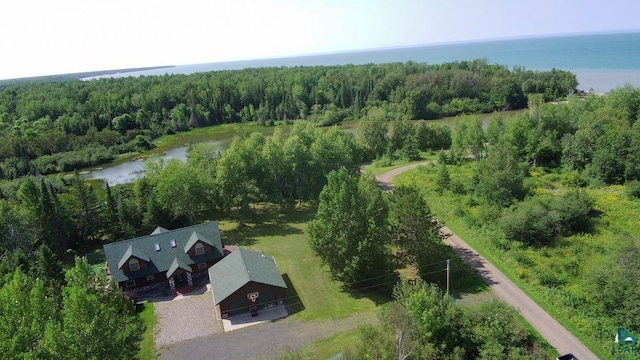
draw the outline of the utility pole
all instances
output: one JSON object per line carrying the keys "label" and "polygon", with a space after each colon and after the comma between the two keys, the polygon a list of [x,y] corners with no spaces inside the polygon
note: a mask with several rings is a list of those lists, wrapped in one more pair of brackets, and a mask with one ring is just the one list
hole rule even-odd
{"label": "utility pole", "polygon": [[450,259],[447,259],[446,262],[447,267],[446,268],[446,277],[447,275],[446,282],[446,293],[448,297],[450,293]]}

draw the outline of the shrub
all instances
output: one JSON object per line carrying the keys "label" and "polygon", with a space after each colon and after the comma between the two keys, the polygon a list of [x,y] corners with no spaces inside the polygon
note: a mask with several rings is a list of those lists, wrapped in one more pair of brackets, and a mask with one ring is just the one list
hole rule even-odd
{"label": "shrub", "polygon": [[530,245],[539,245],[552,243],[559,231],[557,215],[548,211],[539,201],[527,200],[505,210],[499,221],[500,225],[507,239],[512,240],[520,241]]}
{"label": "shrub", "polygon": [[625,192],[629,198],[640,198],[640,181],[634,180],[630,180],[632,181],[627,181],[624,186]]}
{"label": "shrub", "polygon": [[560,178],[560,181],[563,185],[573,187],[585,187],[587,184],[586,180],[585,180],[577,170],[567,172],[563,174]]}
{"label": "shrub", "polygon": [[533,267],[536,263],[531,259],[524,253],[520,251],[516,251],[513,253],[513,257],[520,266],[525,267]]}
{"label": "shrub", "polygon": [[559,235],[569,235],[575,233],[584,233],[593,231],[593,224],[590,217],[592,210],[593,200],[583,191],[571,191],[554,198],[530,198],[503,211],[499,224],[507,239],[519,241],[531,245],[550,244]]}
{"label": "shrub", "polygon": [[582,189],[565,193],[558,197],[553,198],[548,206],[550,210],[558,214],[560,222],[558,227],[561,234],[568,235],[575,233],[585,233],[593,231],[593,225],[590,218],[590,214],[592,210],[593,200]]}
{"label": "shrub", "polygon": [[466,194],[466,190],[464,185],[460,180],[456,179],[452,179],[450,183],[449,187],[452,193],[458,195],[464,195]]}
{"label": "shrub", "polygon": [[373,162],[373,165],[376,167],[386,167],[394,165],[394,162],[392,158],[386,154],[384,155]]}
{"label": "shrub", "polygon": [[551,288],[554,288],[563,285],[566,281],[558,276],[557,273],[553,272],[550,270],[546,270],[538,274],[538,279],[541,285]]}

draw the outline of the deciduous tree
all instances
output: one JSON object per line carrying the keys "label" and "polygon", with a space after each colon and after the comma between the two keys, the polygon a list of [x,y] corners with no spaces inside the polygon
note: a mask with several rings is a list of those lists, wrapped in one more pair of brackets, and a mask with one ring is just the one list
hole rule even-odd
{"label": "deciduous tree", "polygon": [[351,175],[343,168],[329,174],[327,184],[321,193],[316,217],[308,227],[309,239],[311,249],[330,270],[333,277],[343,282],[346,286],[359,287],[365,284],[365,281],[386,270],[389,261],[387,213],[387,206],[377,185],[369,178]]}

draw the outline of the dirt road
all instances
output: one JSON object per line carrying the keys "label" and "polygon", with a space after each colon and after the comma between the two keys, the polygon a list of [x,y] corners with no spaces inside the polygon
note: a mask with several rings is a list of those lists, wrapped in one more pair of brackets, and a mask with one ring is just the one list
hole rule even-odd
{"label": "dirt road", "polygon": [[429,161],[430,162],[426,162],[416,163],[397,168],[376,176],[376,179],[381,188],[387,191],[392,189],[393,185],[392,180],[395,176],[403,172],[408,170],[413,169],[419,166],[424,166],[433,162]]}
{"label": "dirt road", "polygon": [[[445,243],[453,248],[460,257],[480,274],[489,285],[491,289],[498,297],[518,310],[523,317],[538,331],[543,338],[561,354],[572,353],[577,359],[584,360],[598,359],[598,357],[530,298],[493,265],[480,255],[458,236],[452,233],[447,227],[443,227],[441,231],[445,234],[451,234],[446,238]],[[383,189],[389,190],[393,187],[392,178],[403,172],[428,163],[428,162],[413,164],[398,168],[377,176],[377,181]]]}

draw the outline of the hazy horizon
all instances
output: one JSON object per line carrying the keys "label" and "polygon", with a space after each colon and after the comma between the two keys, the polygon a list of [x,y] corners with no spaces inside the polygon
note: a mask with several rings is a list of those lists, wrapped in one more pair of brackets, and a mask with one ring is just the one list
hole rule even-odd
{"label": "hazy horizon", "polygon": [[[191,0],[178,4],[169,0],[100,0],[89,2],[81,0],[61,0],[57,2],[42,0],[26,0],[6,4],[0,15],[0,32],[12,35],[0,37],[0,47],[5,55],[0,60],[0,79],[8,79],[120,69],[281,58],[404,47],[412,47],[500,40],[512,38],[558,36],[606,32],[640,31],[636,16],[640,11],[640,3],[631,3],[625,0],[612,0],[605,3],[595,0],[558,2],[543,0],[533,3],[517,3],[505,0],[489,0],[479,3],[472,0],[458,0],[447,2],[432,0],[399,0],[392,3],[382,0],[310,0],[302,2],[294,0],[267,0],[256,2],[249,0]],[[530,20],[522,21],[523,14]]]}
{"label": "hazy horizon", "polygon": [[541,36],[520,36],[505,38],[445,42],[426,44],[421,44],[402,46],[391,46],[372,48],[310,53],[277,57],[251,58],[223,61],[217,61],[197,63],[179,64],[159,64],[142,67],[137,67],[101,69],[86,71],[29,76],[28,77],[0,79],[1,80],[16,80],[54,76],[65,76],[90,73],[107,73],[116,71],[123,73],[130,72],[131,70],[138,71],[138,69],[163,69],[184,66],[194,66],[212,64],[218,64],[235,63],[289,59],[323,56],[372,52],[388,50],[434,47],[452,45],[476,44],[500,42],[516,40],[539,39],[597,35],[622,34],[629,34],[640,33],[640,29],[629,29],[631,30],[574,33],[552,34]]}

